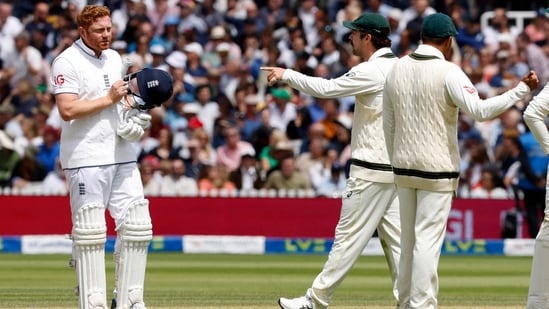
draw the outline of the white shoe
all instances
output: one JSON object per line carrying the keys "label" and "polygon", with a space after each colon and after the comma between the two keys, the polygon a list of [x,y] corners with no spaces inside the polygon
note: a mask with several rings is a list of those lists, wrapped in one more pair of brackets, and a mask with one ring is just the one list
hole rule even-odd
{"label": "white shoe", "polygon": [[278,303],[282,309],[316,309],[312,300],[309,296],[306,295],[301,297],[291,299],[283,298],[278,299]]}

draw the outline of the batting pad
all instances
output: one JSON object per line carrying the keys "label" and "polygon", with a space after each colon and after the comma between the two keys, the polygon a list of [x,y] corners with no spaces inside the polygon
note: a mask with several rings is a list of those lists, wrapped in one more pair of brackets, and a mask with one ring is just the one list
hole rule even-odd
{"label": "batting pad", "polygon": [[531,271],[527,305],[526,309],[544,309],[549,308],[549,269],[547,266],[547,261],[549,261],[549,221],[546,215],[535,241],[534,254],[532,262],[532,267]]}
{"label": "batting pad", "polygon": [[117,309],[130,309],[135,303],[135,307],[144,308],[143,293],[144,279],[145,275],[148,247],[152,237],[152,227],[148,205],[148,200],[144,199],[133,203],[129,207],[124,223],[118,232],[118,239],[120,254],[116,268],[116,277]]}
{"label": "batting pad", "polygon": [[104,206],[100,203],[91,203],[83,206],[74,214],[72,234],[75,264],[78,281],[79,309],[97,308],[107,308],[106,301],[105,249],[106,237],[106,228]]}

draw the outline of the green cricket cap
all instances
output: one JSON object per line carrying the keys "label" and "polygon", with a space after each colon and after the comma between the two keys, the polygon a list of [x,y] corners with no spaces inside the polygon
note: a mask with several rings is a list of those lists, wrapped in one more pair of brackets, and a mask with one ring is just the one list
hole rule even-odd
{"label": "green cricket cap", "polygon": [[422,35],[426,37],[435,38],[443,38],[457,35],[457,31],[454,23],[451,18],[447,15],[442,13],[436,13],[428,16],[424,18],[422,25]]}
{"label": "green cricket cap", "polygon": [[388,22],[386,18],[380,14],[367,12],[352,21],[344,21],[343,24],[346,27],[352,30],[369,33],[377,37],[387,37],[390,33],[390,27]]}

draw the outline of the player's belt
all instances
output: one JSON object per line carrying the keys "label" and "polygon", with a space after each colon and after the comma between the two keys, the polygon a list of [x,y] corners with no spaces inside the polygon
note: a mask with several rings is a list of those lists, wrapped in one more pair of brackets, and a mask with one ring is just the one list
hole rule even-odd
{"label": "player's belt", "polygon": [[351,164],[365,168],[382,171],[392,171],[392,166],[388,164],[373,163],[353,158],[351,160]]}
{"label": "player's belt", "polygon": [[395,175],[408,176],[430,179],[450,179],[457,178],[461,175],[460,174],[459,172],[430,172],[412,169],[405,169],[393,167],[393,171]]}

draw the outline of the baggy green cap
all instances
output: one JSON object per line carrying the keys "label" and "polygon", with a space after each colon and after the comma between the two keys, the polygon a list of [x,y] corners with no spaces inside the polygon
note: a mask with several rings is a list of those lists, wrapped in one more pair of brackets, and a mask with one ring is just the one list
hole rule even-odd
{"label": "baggy green cap", "polygon": [[343,24],[346,27],[352,30],[369,33],[375,36],[380,37],[387,37],[390,33],[390,27],[388,22],[386,18],[381,15],[376,13],[372,13],[368,12],[363,14],[353,21],[344,21]]}
{"label": "baggy green cap", "polygon": [[424,18],[422,25],[422,35],[427,37],[434,38],[443,38],[457,35],[457,31],[453,21],[448,15],[441,13],[436,13],[428,16]]}

